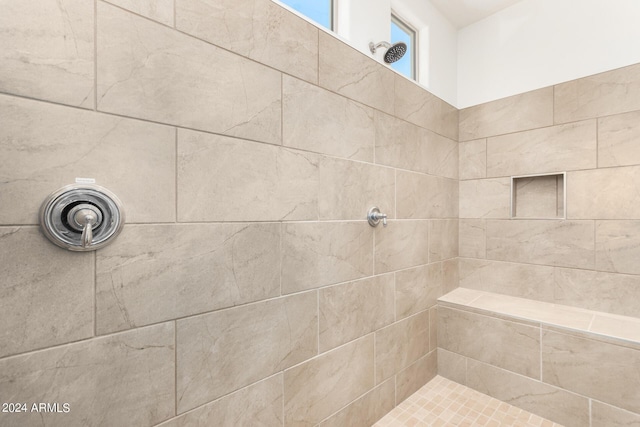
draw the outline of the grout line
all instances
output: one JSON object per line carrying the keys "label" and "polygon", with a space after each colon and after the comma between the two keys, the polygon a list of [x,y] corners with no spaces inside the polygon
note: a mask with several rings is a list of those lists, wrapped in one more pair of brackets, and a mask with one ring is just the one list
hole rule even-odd
{"label": "grout line", "polygon": [[[593,271],[598,271],[597,266],[597,251],[598,247],[597,240],[597,229],[598,221],[600,220],[593,220],[593,255],[592,254],[593,260]],[[566,212],[566,205],[565,207],[565,214]]]}
{"label": "grout line", "polygon": [[599,118],[597,118],[595,119],[596,129],[596,169],[599,169]]}
{"label": "grout line", "polygon": [[174,406],[174,415],[177,416],[178,402],[178,389],[177,391],[178,380],[177,365],[178,367],[177,340],[177,319],[174,322]]}
{"label": "grout line", "polygon": [[595,320],[596,314],[593,314],[588,327],[587,330],[587,332],[591,332],[592,327]]}
{"label": "grout line", "polygon": [[97,12],[97,0],[94,0],[94,31],[93,35],[94,39],[94,49],[93,53],[94,55],[93,60],[94,64],[94,81],[93,88],[94,94],[93,98],[94,102],[93,111],[97,111],[98,102],[97,97],[97,91],[98,93],[97,84],[97,68],[98,70],[97,63],[98,58],[97,51],[97,25],[98,21]]}
{"label": "grout line", "polygon": [[320,30],[316,28],[317,32],[316,33],[316,45],[317,49],[316,62],[317,69],[315,70],[317,71],[316,76],[316,82],[315,82],[318,87],[322,87],[320,85]]}
{"label": "grout line", "polygon": [[317,355],[321,354],[320,345],[320,289],[316,290],[317,298],[317,329]]}
{"label": "grout line", "polygon": [[540,324],[539,327],[539,357],[540,363],[539,361],[540,367],[540,373],[539,378],[540,376],[540,382],[544,382],[543,379],[543,357],[542,353],[543,343],[543,331],[542,324]]}
{"label": "grout line", "polygon": [[174,166],[174,177],[175,185],[174,189],[175,193],[175,223],[178,223],[179,217],[178,211],[179,201],[179,161],[178,138],[178,128],[174,127],[175,140],[174,141],[174,153],[175,157]]}
{"label": "grout line", "polygon": [[373,228],[372,233],[372,276],[376,276],[376,233],[376,228]]}
{"label": "grout line", "polygon": [[589,427],[592,427],[593,420],[592,411],[592,400],[590,397],[588,400],[589,406],[588,410],[589,418]]}
{"label": "grout line", "polygon": [[397,375],[395,375],[393,376],[394,386],[394,406],[395,408],[398,404],[397,398],[398,400],[397,391]]}
{"label": "grout line", "polygon": [[373,335],[373,382],[374,388],[378,385],[376,380],[377,376],[377,359],[376,355],[377,347],[377,334],[374,330]]}
{"label": "grout line", "polygon": [[398,321],[397,314],[397,271],[393,272],[394,288],[394,300],[393,298],[394,306],[394,323]]}
{"label": "grout line", "polygon": [[93,251],[93,309],[93,337],[97,337],[97,251]]}
{"label": "grout line", "polygon": [[551,86],[552,88],[552,121],[553,125],[556,125],[556,116],[555,112],[556,96],[555,97],[556,88],[557,84],[556,86],[555,84]]}
{"label": "grout line", "polygon": [[468,362],[469,358],[465,356],[462,357],[464,357],[465,371],[465,387],[468,383]]}
{"label": "grout line", "polygon": [[284,427],[285,423],[285,386],[284,373],[284,369],[281,373],[282,394],[282,414],[281,412],[282,426]]}
{"label": "grout line", "polygon": [[398,201],[398,183],[397,174],[398,170],[394,168],[394,219],[398,219],[398,211],[397,207]]}
{"label": "grout line", "polygon": [[283,276],[282,272],[283,270],[283,242],[284,226],[283,222],[280,222],[280,226],[279,233],[280,233],[279,240],[279,246],[278,250],[279,254],[278,258],[279,260],[279,284],[280,282],[279,288],[280,296],[283,296],[282,288]]}
{"label": "grout line", "polygon": [[284,108],[285,104],[284,89],[284,73],[281,73],[280,76],[280,131],[280,146],[285,146],[284,141]]}

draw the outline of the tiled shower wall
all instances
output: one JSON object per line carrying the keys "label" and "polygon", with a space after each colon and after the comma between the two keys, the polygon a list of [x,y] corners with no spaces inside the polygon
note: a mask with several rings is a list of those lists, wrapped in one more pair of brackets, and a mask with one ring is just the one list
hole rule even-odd
{"label": "tiled shower wall", "polygon": [[[2,426],[55,425],[165,425],[348,425],[371,424],[436,374],[435,299],[458,283],[458,111],[399,75],[268,0],[158,0],[154,1],[10,0],[1,2],[0,123],[0,401],[18,403],[70,403],[69,414],[0,413]],[[73,253],[52,245],[38,231],[38,209],[47,195],[78,177],[92,178],[122,198],[128,222],[114,244],[95,252]],[[374,204],[390,216],[388,227],[370,228],[364,216]]]}
{"label": "tiled shower wall", "polygon": [[[640,318],[640,143],[640,64],[619,69],[507,98],[460,111],[460,286]],[[566,220],[510,219],[510,176],[551,173],[566,171]],[[546,192],[538,185],[524,194],[532,205],[543,206]]]}
{"label": "tiled shower wall", "polygon": [[[640,318],[640,79],[640,65],[634,65],[485,104],[460,111],[460,182],[459,279],[462,287]],[[612,426],[637,425],[640,421],[639,373],[640,353],[637,340],[622,340],[529,322],[441,307],[439,315],[440,337],[439,369],[455,380],[500,399],[532,411],[567,426]],[[551,173],[566,171],[566,219],[510,219],[510,176]],[[530,205],[539,210],[558,189],[542,181],[519,189]],[[611,316],[602,330],[614,331],[624,327],[628,336],[638,336],[633,319]],[[568,316],[556,308],[551,313],[557,319],[578,321],[576,312]],[[526,303],[519,302],[522,312],[527,312]],[[493,333],[480,340],[488,330]]]}

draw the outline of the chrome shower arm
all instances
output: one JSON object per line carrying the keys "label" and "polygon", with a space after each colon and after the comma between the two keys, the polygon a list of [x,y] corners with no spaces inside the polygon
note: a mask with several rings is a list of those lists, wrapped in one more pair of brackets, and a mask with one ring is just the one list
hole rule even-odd
{"label": "chrome shower arm", "polygon": [[383,47],[387,49],[391,47],[392,46],[389,42],[383,41],[376,44],[375,44],[372,42],[369,43],[369,47],[372,54],[375,54],[376,50],[381,47]]}

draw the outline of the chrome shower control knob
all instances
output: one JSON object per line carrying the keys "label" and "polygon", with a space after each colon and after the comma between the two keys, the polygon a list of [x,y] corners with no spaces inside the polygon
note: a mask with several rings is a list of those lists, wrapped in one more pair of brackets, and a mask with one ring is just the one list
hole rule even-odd
{"label": "chrome shower control knob", "polygon": [[74,251],[87,251],[99,249],[112,241],[120,232],[124,224],[124,213],[120,200],[107,189],[94,185],[70,185],[60,189],[49,196],[42,205],[40,212],[40,221],[43,233],[56,245]]}
{"label": "chrome shower control knob", "polygon": [[72,218],[68,223],[77,230],[79,228],[82,233],[81,238],[81,243],[83,248],[86,248],[91,245],[93,238],[93,229],[98,227],[103,217],[101,211],[91,205],[78,205],[72,209],[72,210],[67,216]]}
{"label": "chrome shower control knob", "polygon": [[380,222],[382,220],[384,228],[385,227],[387,226],[387,215],[382,213],[378,207],[373,207],[368,211],[367,218],[367,219],[369,223],[372,227],[376,227]]}

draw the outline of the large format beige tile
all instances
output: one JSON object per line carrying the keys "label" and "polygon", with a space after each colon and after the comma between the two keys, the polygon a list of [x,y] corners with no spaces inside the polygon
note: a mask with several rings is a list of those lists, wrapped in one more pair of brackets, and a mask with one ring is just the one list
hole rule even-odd
{"label": "large format beige tile", "polygon": [[338,348],[285,371],[284,376],[284,413],[286,426],[314,426],[346,405],[373,388],[374,384],[374,343],[373,334]]}
{"label": "large format beige tile", "polygon": [[282,246],[282,293],[289,293],[352,280],[370,276],[373,272],[373,232],[366,221],[356,222],[296,223],[283,225]]}
{"label": "large format beige tile", "polygon": [[438,306],[434,304],[429,310],[429,351],[431,352],[437,349],[438,345],[437,344],[437,335],[438,313]]}
{"label": "large format beige tile", "polygon": [[394,110],[394,81],[395,73],[373,59],[364,55],[357,50],[333,36],[320,30],[319,35],[319,85],[325,88],[372,107],[393,114]]}
{"label": "large format beige tile", "polygon": [[640,370],[636,367],[640,366],[640,351],[589,339],[559,333],[552,331],[543,331],[542,340],[542,360],[543,378],[545,382],[640,414]]}
{"label": "large format beige tile", "polygon": [[324,288],[319,291],[319,339],[320,353],[365,335],[390,324],[394,322],[394,277],[392,273],[345,284]]}
{"label": "large format beige tile", "polygon": [[325,154],[362,161],[373,162],[375,130],[374,125],[374,109],[339,95],[297,79],[284,75],[283,80],[283,145]]}
{"label": "large format beige tile", "polygon": [[346,426],[353,427],[369,427],[393,409],[395,405],[395,393],[394,380],[390,379],[375,388],[343,409],[320,424],[319,427],[342,427]]}
{"label": "large format beige tile", "polygon": [[487,140],[487,177],[533,174],[560,171],[596,168],[597,142],[596,120],[590,120],[581,122],[567,124],[494,137]]}
{"label": "large format beige tile", "polygon": [[398,404],[406,399],[422,387],[437,375],[438,356],[436,351],[434,350],[407,367],[396,375],[396,403]]}
{"label": "large format beige tile", "polygon": [[69,413],[0,413],[0,424],[7,427],[52,426],[95,426],[99,425],[120,426],[128,425],[152,426],[174,415],[175,396],[174,369],[174,323],[166,323],[119,334],[94,339],[0,360],[0,388],[4,397],[13,402],[28,402],[29,409],[32,403],[58,403],[62,409],[63,403],[69,403]]}
{"label": "large format beige tile", "polygon": [[98,333],[104,333],[176,318],[280,295],[280,285],[279,252],[280,224],[259,224],[148,225],[142,226],[127,226],[115,243],[99,251],[97,257],[96,313]]}
{"label": "large format beige tile", "polygon": [[636,196],[640,191],[640,166],[632,166],[628,167],[621,167],[572,172],[567,173],[567,218],[576,219],[637,219],[640,211],[640,198]]}
{"label": "large format beige tile", "polygon": [[421,143],[427,131],[414,124],[401,120],[392,115],[386,114],[376,110],[374,114],[375,138],[375,159],[376,163],[395,167],[403,169],[425,172],[427,169],[426,149],[425,145]]}
{"label": "large format beige tile", "polygon": [[375,136],[375,159],[376,163],[391,166],[398,168],[424,172],[428,171],[428,154],[426,146],[423,142],[426,139],[427,131],[414,124],[401,120],[391,115],[386,114],[376,110],[374,114]]}
{"label": "large format beige tile", "polygon": [[177,321],[177,412],[181,413],[255,382],[303,361],[317,354],[317,292],[309,292],[292,296],[229,309]]}
{"label": "large format beige tile", "polygon": [[24,1],[3,1],[0,17],[0,44],[4,47],[0,54],[0,91],[35,98],[86,108],[94,108],[94,3],[86,0],[24,0]]}
{"label": "large format beige tile", "polygon": [[484,219],[461,219],[459,222],[459,247],[458,252],[460,257],[481,258],[485,258],[486,254],[486,224]]}
{"label": "large format beige tile", "polygon": [[63,186],[74,183],[77,177],[94,178],[96,182],[114,192],[122,201],[128,222],[173,222],[175,218],[175,131],[168,127],[29,100],[0,95],[0,112],[3,124],[0,128],[0,191],[2,198],[0,205],[0,224],[37,224],[40,205],[49,194]]}
{"label": "large format beige tile", "polygon": [[539,328],[486,316],[441,306],[438,310],[438,344],[440,348],[512,371],[533,378],[539,379],[540,371],[540,332]]}
{"label": "large format beige tile", "polygon": [[466,288],[549,302],[554,302],[554,268],[549,266],[524,264],[489,260],[464,259],[460,260],[460,286]]}
{"label": "large format beige tile", "polygon": [[438,375],[442,376],[463,385],[466,385],[466,374],[467,358],[456,353],[448,351],[442,348],[437,348],[438,366]]}
{"label": "large format beige tile", "polygon": [[583,427],[589,425],[589,399],[517,374],[483,363],[468,359],[467,372],[467,386],[488,395],[568,427]]}
{"label": "large format beige tile", "polygon": [[554,117],[556,123],[561,123],[621,113],[640,109],[640,65],[632,65],[626,67],[590,76],[564,83],[555,86],[554,97]]}
{"label": "large format beige tile", "polygon": [[414,268],[395,272],[395,293],[396,315],[398,319],[400,319],[427,309],[432,307],[437,303],[437,299],[443,294],[443,282],[442,263],[435,263]]}
{"label": "large format beige tile", "polygon": [[458,217],[458,184],[457,180],[440,177],[402,171],[396,171],[396,206],[398,218],[411,219],[454,218]]}
{"label": "large format beige tile", "polygon": [[318,30],[315,26],[296,16],[271,0],[178,0],[176,4],[176,28],[194,36],[249,58],[312,82],[317,82],[318,72]]}
{"label": "large format beige tile", "polygon": [[376,163],[419,172],[456,179],[458,175],[458,143],[454,140],[445,137],[438,134],[392,116],[376,111],[374,115],[375,121],[375,159]]}
{"label": "large format beige tile", "polygon": [[294,151],[271,145],[245,141],[229,137],[185,130],[178,130],[178,220],[185,222],[210,221],[252,221],[317,219],[319,178],[318,155]]}
{"label": "large format beige tile", "polygon": [[163,427],[227,426],[232,427],[275,426],[281,426],[283,422],[282,415],[283,394],[282,396],[283,378],[282,373],[271,377],[186,413],[158,426]]}
{"label": "large format beige tile", "polygon": [[640,164],[640,147],[637,142],[640,138],[640,112],[636,112],[629,113],[600,118],[598,120],[598,166],[603,167],[633,165]]}
{"label": "large format beige tile", "polygon": [[465,141],[548,126],[553,125],[553,86],[517,95],[460,110],[460,141]]}
{"label": "large format beige tile", "polygon": [[375,273],[378,274],[426,264],[429,262],[429,231],[430,221],[426,220],[405,220],[401,221],[390,221],[387,227],[378,226],[375,230]]}
{"label": "large format beige tile", "polygon": [[430,131],[426,131],[426,139],[422,142],[427,148],[429,155],[426,162],[427,166],[426,173],[438,176],[442,176],[457,180],[459,175],[459,145],[457,141],[443,137]]}
{"label": "large format beige tile", "polygon": [[624,273],[640,274],[640,266],[638,262],[640,255],[640,221],[596,221],[596,269],[613,272]]}
{"label": "large format beige tile", "polygon": [[447,293],[459,287],[459,258],[455,258],[447,260],[442,262],[443,268],[443,293]]}
{"label": "large format beige tile", "polygon": [[610,406],[594,400],[592,403],[592,427],[640,427],[640,414],[634,414],[612,406]]}
{"label": "large format beige tile", "polygon": [[454,140],[458,141],[458,110],[444,101],[429,92],[411,80],[399,75],[395,75],[395,112],[396,116]]}
{"label": "large format beige tile", "polygon": [[[174,26],[174,9],[176,0],[105,0],[110,3],[144,16],[169,26]],[[179,6],[183,1],[177,1]]]}
{"label": "large format beige tile", "polygon": [[94,256],[89,253],[76,253],[64,250],[52,244],[34,227],[0,227],[0,310],[0,322],[3,326],[0,335],[0,357],[72,341],[93,336],[93,273]]}
{"label": "large format beige tile", "polygon": [[554,284],[554,301],[559,304],[581,307],[587,309],[629,316],[640,317],[640,307],[637,303],[640,299],[640,276],[577,269],[555,268],[553,280]]}
{"label": "large format beige tile", "polygon": [[371,207],[376,206],[390,218],[395,218],[395,173],[393,169],[357,162],[326,157],[322,157],[319,162],[318,215],[321,220],[331,220],[335,219],[354,220],[366,219],[367,213]]}
{"label": "large format beige tile", "polygon": [[430,224],[429,255],[429,262],[439,261],[454,258],[458,256],[458,220],[431,220]]}
{"label": "large format beige tile", "polygon": [[99,2],[97,30],[98,44],[98,110],[181,126],[273,143],[281,143],[281,73],[179,32]]}
{"label": "large format beige tile", "polygon": [[487,177],[487,140],[485,139],[472,140],[474,141],[461,142],[459,145],[459,177],[461,180],[466,179],[478,179]]}
{"label": "large format beige tile", "polygon": [[565,267],[590,268],[595,267],[594,221],[525,220],[510,221],[490,220],[487,223],[487,258],[495,260],[549,265]]}
{"label": "large format beige tile", "polygon": [[429,352],[429,311],[423,311],[375,332],[376,370],[376,380],[377,384],[396,374],[425,355]]}
{"label": "large format beige tile", "polygon": [[510,217],[511,201],[511,180],[508,178],[495,178],[491,179],[468,180],[459,182],[459,208],[460,218],[501,218],[505,219]]}

